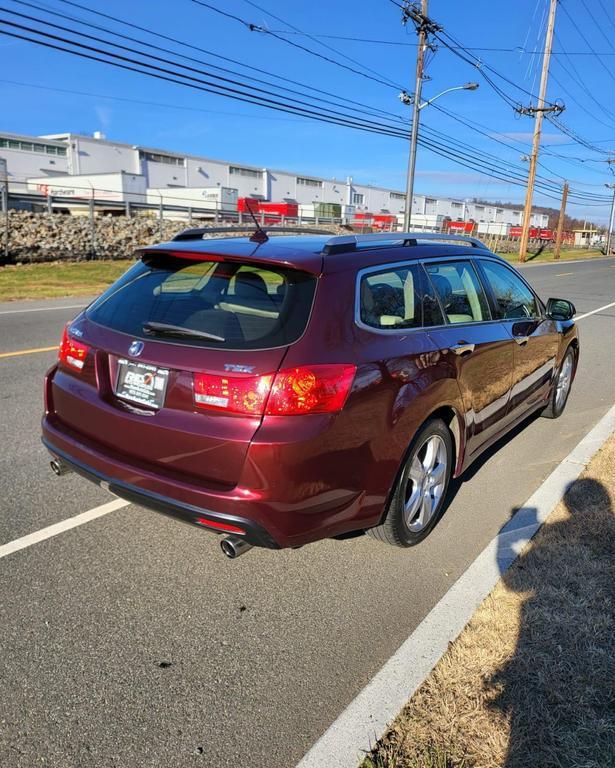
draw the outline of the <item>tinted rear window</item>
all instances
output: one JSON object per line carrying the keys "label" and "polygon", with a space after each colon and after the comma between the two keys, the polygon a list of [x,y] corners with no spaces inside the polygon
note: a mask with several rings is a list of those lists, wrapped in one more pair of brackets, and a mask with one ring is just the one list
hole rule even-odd
{"label": "tinted rear window", "polygon": [[[218,348],[255,349],[289,345],[300,337],[308,321],[317,278],[299,271],[280,267],[228,261],[197,261],[177,258],[164,254],[146,255],[100,297],[87,311],[88,318],[99,324],[135,337],[170,341],[176,343]],[[201,332],[212,337],[182,336],[181,330]]]}

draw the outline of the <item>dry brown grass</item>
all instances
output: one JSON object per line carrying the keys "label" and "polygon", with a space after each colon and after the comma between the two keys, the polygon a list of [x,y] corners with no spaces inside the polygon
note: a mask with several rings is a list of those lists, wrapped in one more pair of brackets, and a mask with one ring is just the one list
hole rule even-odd
{"label": "dry brown grass", "polygon": [[364,763],[366,768],[615,768],[615,436],[608,441],[513,566],[509,570],[438,665]]}

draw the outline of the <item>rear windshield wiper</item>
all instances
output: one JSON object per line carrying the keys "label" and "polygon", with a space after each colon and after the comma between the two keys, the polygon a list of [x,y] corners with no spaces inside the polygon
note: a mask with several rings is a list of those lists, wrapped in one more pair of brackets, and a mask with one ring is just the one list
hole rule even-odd
{"label": "rear windshield wiper", "polygon": [[143,330],[147,333],[152,335],[171,336],[183,336],[197,338],[201,338],[215,341],[224,342],[225,338],[208,332],[196,330],[159,322],[150,321],[143,324]]}

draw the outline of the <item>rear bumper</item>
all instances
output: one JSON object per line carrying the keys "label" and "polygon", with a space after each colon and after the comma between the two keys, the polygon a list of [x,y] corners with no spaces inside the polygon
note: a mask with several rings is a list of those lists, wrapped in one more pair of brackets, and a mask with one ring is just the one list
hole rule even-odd
{"label": "rear bumper", "polygon": [[[225,534],[231,531],[216,530],[215,523],[242,529],[246,534],[233,533],[255,546],[273,549],[280,547],[265,529],[253,521],[242,516],[229,515],[178,501],[163,495],[142,489],[135,485],[120,481],[76,459],[71,455],[60,449],[49,439],[49,429],[44,426],[42,442],[52,455],[59,459],[79,475],[107,489],[113,494],[125,500],[212,532]],[[206,521],[210,521],[214,524],[208,528]]]}

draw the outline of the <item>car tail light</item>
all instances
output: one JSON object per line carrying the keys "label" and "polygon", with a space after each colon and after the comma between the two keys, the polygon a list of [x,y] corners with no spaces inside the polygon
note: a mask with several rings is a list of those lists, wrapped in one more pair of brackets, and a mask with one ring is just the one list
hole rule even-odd
{"label": "car tail light", "polygon": [[276,374],[266,408],[266,413],[274,415],[289,415],[313,413],[329,413],[341,410],[345,403],[355,376],[356,367],[352,365],[318,365],[282,370]]}
{"label": "car tail light", "polygon": [[352,384],[356,370],[356,366],[335,364],[306,366],[282,370],[277,373],[258,376],[236,377],[198,373],[194,374],[194,401],[198,407],[236,413],[255,415],[292,415],[336,412],[343,408]]}
{"label": "car tail light", "polygon": [[220,410],[228,412],[262,416],[265,404],[270,392],[273,379],[273,375],[238,377],[222,376],[200,373],[195,373],[194,378],[194,400],[198,407]]}
{"label": "car tail light", "polygon": [[87,355],[89,351],[90,347],[71,338],[68,333],[68,330],[65,326],[59,352],[59,360],[74,370],[82,371]]}

